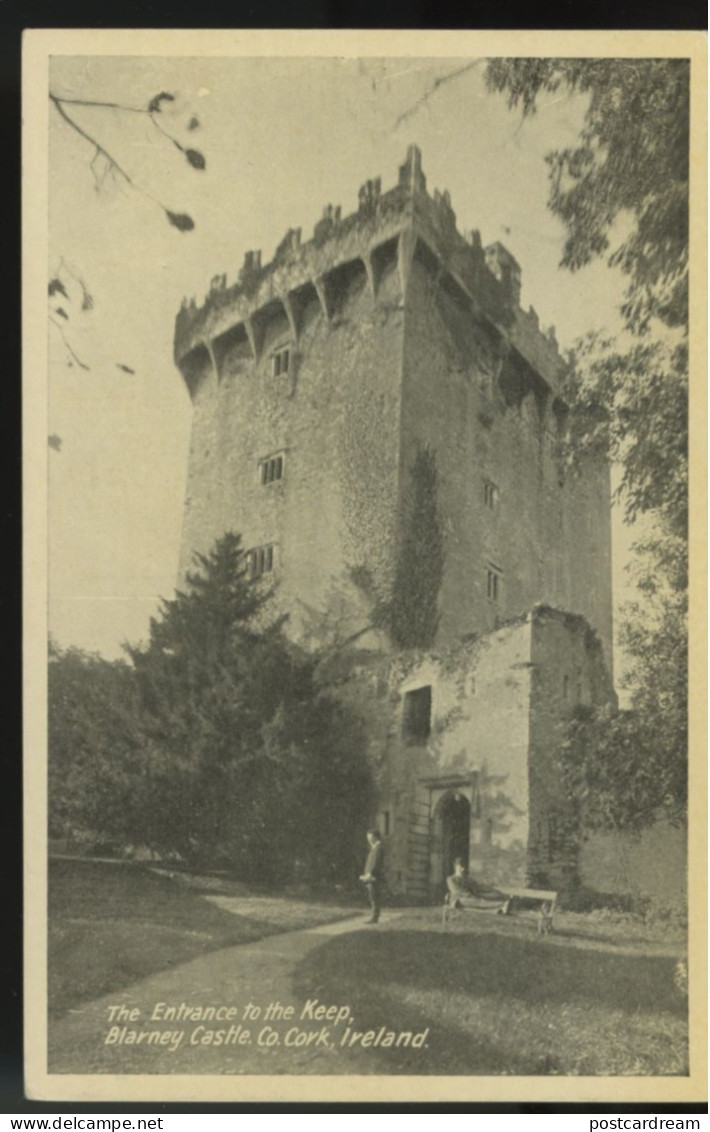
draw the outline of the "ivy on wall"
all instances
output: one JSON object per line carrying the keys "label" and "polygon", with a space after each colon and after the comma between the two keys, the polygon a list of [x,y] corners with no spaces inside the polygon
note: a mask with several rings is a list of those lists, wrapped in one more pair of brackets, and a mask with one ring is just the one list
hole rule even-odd
{"label": "ivy on wall", "polygon": [[444,572],[444,536],[438,513],[438,477],[435,455],[430,449],[420,446],[410,468],[400,507],[399,528],[400,534],[393,581],[389,595],[385,597],[378,594],[370,571],[364,565],[351,570],[351,577],[372,603],[372,625],[386,631],[396,647],[426,649],[433,645],[439,623],[438,598]]}
{"label": "ivy on wall", "polygon": [[419,447],[410,469],[401,505],[400,542],[390,604],[390,632],[394,642],[402,648],[428,648],[433,644],[439,623],[438,598],[444,572],[444,537],[438,514],[438,477],[435,454],[430,448]]}

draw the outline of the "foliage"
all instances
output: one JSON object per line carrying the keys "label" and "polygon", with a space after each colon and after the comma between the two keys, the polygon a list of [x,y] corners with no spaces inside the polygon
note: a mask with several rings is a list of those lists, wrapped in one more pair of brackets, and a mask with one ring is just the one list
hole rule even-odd
{"label": "foliage", "polygon": [[[551,190],[548,207],[563,220],[566,230],[562,265],[573,270],[610,251],[609,261],[630,277],[622,312],[632,332],[646,332],[654,318],[669,326],[684,327],[687,321],[689,126],[689,61],[682,59],[558,59],[493,60],[487,65],[486,78],[489,89],[506,93],[510,107],[520,106],[524,115],[534,114],[540,94],[565,90],[589,96],[585,121],[576,145],[548,154]],[[618,221],[628,222],[631,229],[614,243]]]}
{"label": "foliage", "polygon": [[[129,139],[128,126],[136,121],[147,121],[149,126],[139,147],[132,146],[133,154],[153,148],[158,159],[166,144],[176,149],[192,169],[204,172],[207,160],[201,150],[185,145],[177,134],[200,129],[200,120],[193,115],[184,123],[185,112],[173,93],[162,91],[143,106],[129,105],[86,98],[69,98],[49,91],[49,100],[66,127],[87,144],[92,155],[88,164],[97,194],[105,192],[111,185],[117,185],[139,195],[161,210],[169,225],[180,232],[191,232],[195,227],[195,221],[189,214],[171,209],[143,184],[143,177],[132,170],[133,160],[128,164],[118,160],[113,144],[106,139],[115,136],[115,127],[120,124],[125,130],[124,144]],[[64,346],[67,367],[90,372],[91,368],[75,344],[87,324],[86,313],[94,308],[94,300],[83,281],[62,259],[48,283],[48,316]],[[134,376],[135,368],[122,362],[116,362],[116,369]],[[130,153],[132,148],[123,144],[123,151]]]}
{"label": "foliage", "polygon": [[[586,118],[576,146],[548,154],[551,190],[548,206],[565,224],[566,237],[561,265],[574,271],[607,252],[610,266],[618,265],[629,279],[622,311],[628,331],[639,340],[626,349],[595,333],[580,343],[572,358],[573,365],[567,392],[573,411],[569,420],[573,430],[569,452],[599,447],[622,466],[622,493],[629,522],[651,511],[673,532],[684,534],[687,515],[687,346],[689,67],[686,59],[518,59],[490,61],[486,74],[489,89],[507,92],[510,107],[521,106],[524,115],[534,114],[539,96],[563,89],[588,95]],[[651,328],[678,331],[673,335],[647,337]]]}
{"label": "foliage", "polygon": [[[103,699],[93,705],[90,726],[78,725],[81,754],[74,774],[68,777],[61,747],[53,758],[54,789],[58,799],[68,798],[86,822],[164,852],[175,852],[187,860],[223,861],[257,884],[300,877],[314,883],[347,877],[352,870],[352,840],[365,822],[370,799],[370,779],[360,722],[316,680],[317,657],[304,654],[285,638],[282,619],[268,619],[269,592],[250,580],[239,536],[227,533],[207,555],[196,555],[196,567],[172,601],[163,601],[159,615],[151,621],[148,644],[126,647],[133,667],[92,660],[98,676],[122,680],[116,718],[105,716]],[[111,807],[92,806],[97,781],[113,759],[106,787],[110,794],[117,778],[127,786]],[[51,726],[61,734],[67,727],[61,703]],[[104,733],[111,722],[111,745]],[[81,701],[80,682],[75,682],[77,699]]]}
{"label": "foliage", "polygon": [[137,699],[131,671],[127,664],[107,661],[72,648],[64,651],[51,644],[48,674],[49,836],[62,837],[88,831],[121,832],[129,841],[136,831],[134,827],[136,791],[141,778],[141,736],[136,715]]}
{"label": "foliage", "polygon": [[661,815],[676,826],[685,820],[687,801],[687,753],[688,731],[687,708],[687,633],[686,540],[666,535],[643,543],[641,560],[644,564],[636,581],[644,599],[627,605],[619,636],[629,664],[622,683],[630,689],[630,710],[616,712],[610,708],[583,709],[573,722],[561,751],[562,771],[571,796],[579,803],[586,825],[635,831],[650,825]]}
{"label": "foliage", "polygon": [[385,630],[399,648],[429,648],[433,644],[439,623],[438,597],[443,578],[444,560],[444,537],[438,513],[438,477],[435,454],[427,448],[419,447],[411,464],[409,476],[400,506],[400,536],[393,582],[387,597],[379,593],[369,570],[365,565],[351,569],[351,577],[372,604],[371,620],[374,627]]}
{"label": "foliage", "polygon": [[488,88],[507,94],[509,105],[533,115],[541,96],[562,90],[587,96],[585,120],[576,145],[549,153],[550,210],[562,220],[566,233],[561,266],[574,271],[602,255],[629,280],[621,310],[628,338],[623,346],[594,333],[580,343],[572,355],[566,395],[571,408],[565,454],[571,470],[589,453],[606,455],[620,467],[619,497],[628,523],[641,519],[650,536],[637,543],[637,584],[644,600],[626,607],[620,638],[630,662],[624,682],[631,690],[631,712],[583,711],[574,723],[562,754],[567,780],[589,823],[636,830],[651,823],[660,811],[674,821],[681,820],[686,804],[687,685],[688,357],[687,335],[688,301],[689,62],[682,59],[519,59],[491,61],[486,72]]}
{"label": "foliage", "polygon": [[567,463],[573,466],[587,453],[601,452],[616,461],[620,474],[618,492],[628,523],[642,516],[651,515],[667,534],[684,540],[687,530],[688,508],[688,467],[687,424],[688,368],[687,341],[675,343],[636,341],[624,352],[594,333],[578,344],[567,381],[567,396],[573,407],[565,444]]}

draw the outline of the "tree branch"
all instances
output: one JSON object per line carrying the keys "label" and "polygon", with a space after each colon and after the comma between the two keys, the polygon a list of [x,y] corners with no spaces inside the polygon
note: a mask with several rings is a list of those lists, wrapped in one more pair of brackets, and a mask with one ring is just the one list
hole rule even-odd
{"label": "tree branch", "polygon": [[65,334],[63,326],[50,315],[50,320],[58,329],[65,347],[73,360],[80,368],[90,373],[90,367],[80,359],[70,344]]}
{"label": "tree branch", "polygon": [[[198,151],[188,150],[156,123],[153,110],[125,106],[115,103],[96,102],[88,100],[62,98],[50,92],[49,98],[64,121],[81,137],[91,145],[95,152],[91,165],[98,188],[100,184],[92,165],[98,156],[103,156],[108,163],[110,171],[119,174],[126,184],[149,200],[162,210],[170,223],[180,231],[188,231],[194,228],[194,222],[188,214],[176,214],[135,181],[116,159],[94,136],[85,129],[68,113],[66,106],[78,105],[90,108],[113,109],[130,113],[141,113],[147,115],[155,127],[185,154],[190,164],[196,168],[204,168],[204,159]],[[200,160],[195,160],[195,153]]]}
{"label": "tree branch", "polygon": [[420,98],[397,118],[394,126],[395,130],[405,121],[430,100],[440,87],[481,65],[485,60],[476,59],[445,75],[438,76]]}

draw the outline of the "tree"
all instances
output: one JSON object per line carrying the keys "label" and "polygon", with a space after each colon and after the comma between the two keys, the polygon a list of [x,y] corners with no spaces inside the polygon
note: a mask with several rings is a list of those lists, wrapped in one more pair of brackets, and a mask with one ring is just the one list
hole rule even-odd
{"label": "tree", "polygon": [[566,453],[571,469],[584,451],[603,451],[621,470],[619,493],[628,523],[643,518],[648,535],[636,544],[638,585],[644,600],[627,607],[620,637],[631,663],[624,682],[631,689],[631,712],[585,712],[575,721],[562,753],[570,786],[592,823],[635,829],[651,823],[661,811],[677,823],[685,812],[687,717],[687,502],[689,62],[681,59],[517,59],[490,61],[486,73],[488,89],[506,94],[511,108],[520,107],[524,117],[535,113],[541,95],[565,90],[589,96],[584,123],[577,145],[549,153],[550,210],[564,222],[566,234],[561,265],[573,272],[601,255],[625,274],[628,281],[621,310],[628,339],[622,346],[593,333],[571,354],[567,393],[571,408]]}
{"label": "tree", "polygon": [[331,869],[332,878],[348,870],[351,833],[364,822],[371,790],[362,729],[357,718],[320,686],[316,677],[317,657],[308,656],[285,638],[283,618],[269,619],[270,591],[251,579],[239,537],[230,533],[219,540],[208,554],[195,556],[197,569],[187,575],[186,584],[151,623],[148,645],[129,648],[140,697],[142,724],[150,756],[147,786],[158,821],[150,819],[153,841],[191,858],[224,859],[248,878],[271,882],[301,869],[312,880]]}
{"label": "tree", "polygon": [[[521,106],[524,117],[535,113],[540,94],[563,90],[588,94],[589,101],[578,145],[549,153],[550,186],[549,209],[562,219],[567,232],[561,265],[574,271],[607,252],[610,265],[617,265],[630,278],[622,313],[634,333],[647,333],[654,318],[668,326],[684,328],[687,324],[688,296],[689,61],[682,59],[611,59],[532,59],[492,60],[487,66],[486,79],[489,90],[507,93],[510,108]],[[629,218],[631,228],[612,246],[618,219]]]}
{"label": "tree", "polygon": [[372,778],[361,721],[323,682],[319,655],[308,655],[285,638],[283,618],[268,618],[270,591],[251,579],[239,536],[229,533],[206,555],[196,555],[196,567],[172,600],[165,600],[151,624],[148,644],[126,647],[132,663],[110,662],[72,650],[52,650],[50,660],[50,827],[55,837],[76,831],[141,845],[194,862],[225,862],[247,879],[264,884],[300,876],[310,882],[335,882],[353,876],[353,839],[362,832],[372,801]]}
{"label": "tree", "polygon": [[137,697],[130,667],[122,662],[111,662],[75,649],[61,650],[51,643],[48,676],[49,833],[56,837],[103,834],[130,842],[138,836],[141,824],[136,804],[143,767],[142,737],[137,717]]}

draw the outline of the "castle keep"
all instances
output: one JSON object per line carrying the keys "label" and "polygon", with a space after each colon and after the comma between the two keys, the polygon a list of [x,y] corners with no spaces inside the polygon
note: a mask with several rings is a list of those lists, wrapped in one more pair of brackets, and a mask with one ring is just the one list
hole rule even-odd
{"label": "castle keep", "polygon": [[194,403],[180,571],[228,529],[242,534],[253,575],[272,579],[295,637],[306,642],[332,635],[355,638],[363,660],[349,693],[365,715],[379,786],[379,824],[385,836],[389,885],[409,897],[426,896],[439,888],[456,855],[485,871],[563,885],[573,869],[553,752],[574,707],[613,698],[609,473],[604,460],[586,456],[569,469],[560,450],[568,416],[561,385],[562,364],[553,332],[541,330],[535,311],[520,309],[521,267],[500,242],[484,248],[478,232],[459,233],[448,193],[428,193],[419,150],[411,146],[394,187],[383,194],[378,178],[360,187],[357,210],[346,217],[329,205],[309,241],[289,230],[269,263],[249,251],[235,284],[216,276],[204,303],[184,302],[175,323],[175,359]]}

